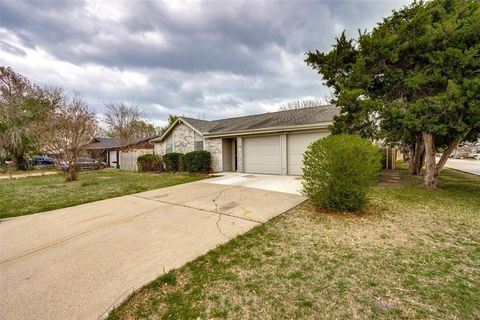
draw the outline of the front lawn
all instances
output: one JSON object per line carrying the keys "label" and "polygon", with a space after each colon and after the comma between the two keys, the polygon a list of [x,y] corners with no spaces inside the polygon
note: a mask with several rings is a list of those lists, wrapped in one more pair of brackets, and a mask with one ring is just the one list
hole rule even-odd
{"label": "front lawn", "polygon": [[308,202],[225,244],[179,269],[166,274],[140,290],[110,314],[109,319],[211,319],[215,318],[246,319],[478,319],[480,309],[480,178],[444,169],[440,178],[438,191],[420,187],[418,177],[410,177],[405,170],[398,185],[375,188],[371,193],[372,202],[366,213],[359,215],[325,212],[317,212]]}
{"label": "front lawn", "polygon": [[103,170],[80,173],[78,181],[66,183],[64,175],[54,175],[24,178],[12,180],[0,180],[0,218],[13,217],[56,209],[139,192],[203,179],[205,177],[192,175],[133,173],[123,172],[116,170]]}

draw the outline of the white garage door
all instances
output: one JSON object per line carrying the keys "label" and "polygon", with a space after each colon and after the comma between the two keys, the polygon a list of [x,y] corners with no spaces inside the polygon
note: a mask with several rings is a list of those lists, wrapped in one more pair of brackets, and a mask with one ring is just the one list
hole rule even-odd
{"label": "white garage door", "polygon": [[281,173],[281,148],[280,135],[275,136],[253,137],[243,139],[244,159],[244,171],[247,173],[256,173],[279,174]]}
{"label": "white garage door", "polygon": [[287,149],[288,175],[302,175],[303,155],[309,145],[316,140],[320,138],[329,135],[324,132],[315,132],[313,133],[307,133],[291,134],[287,135]]}

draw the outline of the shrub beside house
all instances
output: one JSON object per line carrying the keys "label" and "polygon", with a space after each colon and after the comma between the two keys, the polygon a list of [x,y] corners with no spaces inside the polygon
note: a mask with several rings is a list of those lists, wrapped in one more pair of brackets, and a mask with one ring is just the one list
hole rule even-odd
{"label": "shrub beside house", "polygon": [[361,211],[367,203],[367,189],[376,182],[381,169],[381,153],[371,141],[352,135],[332,135],[316,141],[308,147],[304,157],[303,191],[317,207],[328,208],[341,211]]}

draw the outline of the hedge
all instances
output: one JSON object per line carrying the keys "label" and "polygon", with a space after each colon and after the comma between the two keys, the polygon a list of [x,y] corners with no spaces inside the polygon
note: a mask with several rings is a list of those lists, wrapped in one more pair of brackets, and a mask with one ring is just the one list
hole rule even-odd
{"label": "hedge", "polygon": [[200,151],[196,151],[190,152],[185,154],[185,166],[187,171],[191,173],[207,173],[210,171],[211,163],[211,156],[210,152],[202,150],[198,150]]}
{"label": "hedge", "polygon": [[342,211],[361,211],[367,203],[367,189],[376,182],[381,166],[381,152],[369,141],[358,136],[348,135],[332,135],[316,141],[310,145],[304,155],[303,182],[303,192],[318,207],[329,208]]}
{"label": "hedge", "polygon": [[178,153],[172,152],[173,153],[168,153],[164,155],[163,156],[163,161],[165,168],[166,171],[171,172],[175,172],[179,171],[181,172],[185,170],[184,160],[184,156],[182,153]]}
{"label": "hedge", "polygon": [[163,164],[162,157],[158,155],[150,154],[147,154],[140,156],[137,158],[137,162],[138,166],[140,172],[159,172],[163,171]]}

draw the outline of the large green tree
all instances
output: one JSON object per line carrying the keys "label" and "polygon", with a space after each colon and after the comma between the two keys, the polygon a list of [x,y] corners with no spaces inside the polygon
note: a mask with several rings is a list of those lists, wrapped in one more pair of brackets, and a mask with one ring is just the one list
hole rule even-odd
{"label": "large green tree", "polygon": [[[480,131],[480,2],[476,0],[434,0],[427,2],[415,2],[409,6],[394,12],[377,25],[371,32],[360,32],[358,39],[350,41],[343,33],[330,52],[308,52],[306,62],[321,74],[327,85],[335,89],[336,103],[342,106],[342,114],[335,118],[334,132],[347,132],[384,140],[388,143],[409,147],[412,151],[410,165],[413,173],[419,173],[425,156],[426,168],[422,183],[428,187],[436,187],[438,175],[449,156],[461,141],[477,139]],[[440,160],[436,161],[435,152],[443,150]]]}

